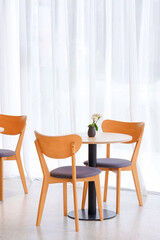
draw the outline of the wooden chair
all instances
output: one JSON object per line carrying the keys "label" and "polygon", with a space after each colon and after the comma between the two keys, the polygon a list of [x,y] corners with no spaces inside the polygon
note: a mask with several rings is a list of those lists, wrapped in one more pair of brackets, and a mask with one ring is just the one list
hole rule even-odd
{"label": "wooden chair", "polygon": [[[75,225],[76,231],[79,231],[79,219],[78,212],[77,193],[76,182],[82,182],[95,181],[100,218],[101,222],[103,220],[103,216],[101,195],[99,173],[100,175],[101,170],[96,168],[89,167],[87,168],[83,166],[76,166],[75,157],[76,152],[80,149],[82,142],[82,138],[78,135],[70,135],[55,137],[46,136],[42,135],[35,131],[36,138],[35,143],[40,162],[42,168],[43,176],[43,181],[38,211],[36,225],[39,226],[41,221],[44,205],[49,184],[59,183],[63,183],[63,198],[64,216],[67,216],[67,181],[73,184],[74,209],[75,213]],[[57,168],[49,172],[47,165],[45,161],[44,155],[51,158],[58,159],[66,158],[71,157],[72,161],[72,166],[66,166]]]}
{"label": "wooden chair", "polygon": [[25,194],[29,193],[28,192],[24,173],[22,164],[21,159],[20,153],[23,139],[26,126],[26,121],[27,117],[25,116],[14,116],[4,115],[0,115],[0,127],[3,127],[4,129],[5,130],[1,133],[7,135],[19,135],[18,144],[17,142],[16,150],[14,151],[6,149],[0,149],[0,201],[4,200],[3,199],[3,161],[6,160],[16,160],[20,174]]}
{"label": "wooden chair", "polygon": [[[140,207],[141,206],[143,206],[142,198],[141,193],[138,176],[137,170],[137,166],[136,166],[139,150],[143,134],[145,124],[142,122],[124,122],[109,120],[104,120],[102,123],[102,128],[103,132],[119,133],[124,134],[131,135],[133,139],[129,142],[124,143],[126,144],[130,144],[135,143],[135,145],[131,161],[123,159],[115,158],[110,158],[110,144],[107,144],[107,151],[106,158],[98,158],[97,161],[97,168],[98,168],[105,172],[104,196],[103,200],[105,203],[107,199],[107,195],[108,181],[109,171],[112,171],[117,173],[117,178],[116,209],[116,213],[119,214],[120,212],[120,190],[121,172],[124,171],[131,171],[132,173],[135,186],[138,199]],[[83,204],[85,204],[85,199],[86,195],[87,187],[83,190]],[[85,161],[84,164],[88,166],[88,161]]]}

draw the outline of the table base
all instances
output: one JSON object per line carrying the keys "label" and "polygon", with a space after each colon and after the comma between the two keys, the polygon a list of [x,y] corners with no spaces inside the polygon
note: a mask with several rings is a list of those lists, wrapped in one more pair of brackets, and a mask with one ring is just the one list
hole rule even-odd
{"label": "table base", "polygon": [[[99,210],[97,208],[96,210],[96,214],[94,215],[89,215],[88,213],[88,209],[83,209],[85,210],[78,210],[79,216],[79,220],[93,221],[97,221],[100,220],[99,214]],[[110,218],[114,218],[116,215],[116,213],[114,211],[103,209],[103,220],[110,219]],[[72,211],[68,213],[68,217],[73,218],[71,219],[75,219],[75,216],[74,211]]]}

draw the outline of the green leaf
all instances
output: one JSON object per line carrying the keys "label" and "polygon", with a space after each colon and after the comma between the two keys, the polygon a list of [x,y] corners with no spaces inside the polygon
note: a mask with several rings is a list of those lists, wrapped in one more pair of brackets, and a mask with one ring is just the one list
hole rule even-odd
{"label": "green leaf", "polygon": [[94,123],[90,124],[89,123],[88,127],[93,127],[94,125]]}
{"label": "green leaf", "polygon": [[94,124],[96,131],[98,131],[98,127],[96,123]]}

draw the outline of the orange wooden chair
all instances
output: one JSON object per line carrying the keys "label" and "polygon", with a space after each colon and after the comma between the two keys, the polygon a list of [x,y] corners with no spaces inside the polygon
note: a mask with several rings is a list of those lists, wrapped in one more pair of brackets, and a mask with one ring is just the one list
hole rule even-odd
{"label": "orange wooden chair", "polygon": [[0,149],[0,199],[2,202],[3,198],[3,160],[16,160],[20,174],[25,194],[29,193],[28,192],[24,173],[22,164],[21,159],[20,153],[23,139],[26,126],[26,121],[27,117],[25,116],[14,116],[4,115],[0,115],[0,127],[3,127],[4,129],[5,130],[1,133],[7,135],[19,135],[18,144],[17,142],[16,150],[14,151],[6,149]]}
{"label": "orange wooden chair", "polygon": [[[102,123],[102,128],[103,132],[119,133],[124,134],[131,135],[133,139],[129,142],[124,143],[127,144],[135,143],[135,145],[131,161],[123,159],[117,158],[110,158],[110,144],[107,144],[107,151],[106,158],[98,158],[97,161],[97,168],[98,168],[105,172],[104,196],[103,200],[105,203],[107,199],[107,195],[108,181],[109,171],[112,171],[117,173],[117,190],[116,199],[117,197],[116,204],[116,213],[119,214],[120,212],[120,189],[121,171],[131,171],[132,173],[135,186],[138,199],[140,207],[141,206],[143,206],[142,198],[141,193],[138,176],[137,170],[137,166],[136,166],[139,150],[143,134],[145,124],[142,122],[124,122],[109,120],[104,120]],[[83,192],[83,198],[85,199],[87,188],[88,187],[86,187]],[[88,161],[85,161],[84,164],[88,166]],[[85,200],[83,200],[83,204],[85,204]]]}
{"label": "orange wooden chair", "polygon": [[[83,166],[76,166],[75,160],[75,156],[76,152],[80,149],[82,142],[82,138],[78,135],[69,135],[56,137],[46,136],[42,135],[35,131],[36,138],[35,143],[40,162],[42,168],[43,176],[43,181],[38,211],[36,225],[39,226],[41,222],[42,215],[47,192],[49,184],[58,183],[63,183],[63,196],[64,216],[67,216],[67,182],[71,182],[73,185],[74,208],[75,214],[75,225],[76,231],[79,231],[79,219],[78,212],[77,193],[76,182],[80,182],[82,181],[86,182],[91,181],[95,181],[100,218],[101,222],[103,220],[103,216],[101,195],[99,173],[100,175],[101,170],[96,168],[89,167],[87,168]],[[71,157],[72,161],[72,166],[66,166],[57,168],[49,172],[47,165],[45,161],[44,155],[51,158],[58,159],[62,159],[66,158]]]}

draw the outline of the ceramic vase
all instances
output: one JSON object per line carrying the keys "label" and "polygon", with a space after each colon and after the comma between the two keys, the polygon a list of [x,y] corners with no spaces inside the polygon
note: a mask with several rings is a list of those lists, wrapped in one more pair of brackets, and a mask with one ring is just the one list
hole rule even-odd
{"label": "ceramic vase", "polygon": [[93,126],[89,126],[88,132],[88,136],[91,137],[95,137],[96,133],[95,127]]}

